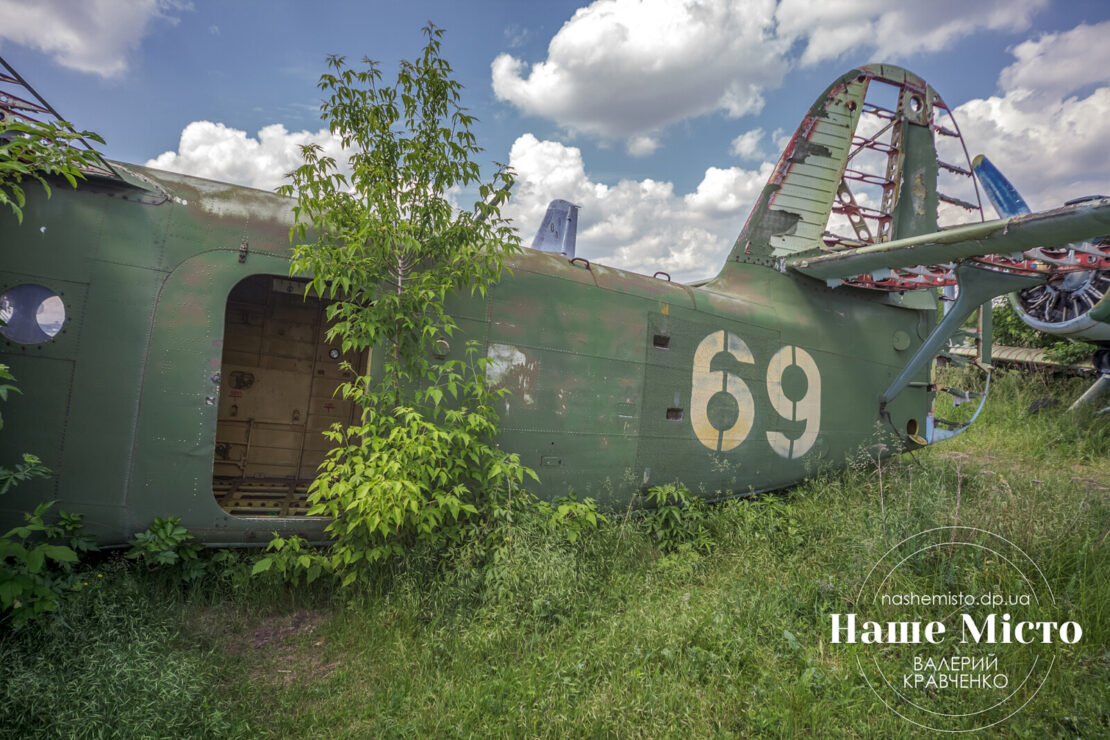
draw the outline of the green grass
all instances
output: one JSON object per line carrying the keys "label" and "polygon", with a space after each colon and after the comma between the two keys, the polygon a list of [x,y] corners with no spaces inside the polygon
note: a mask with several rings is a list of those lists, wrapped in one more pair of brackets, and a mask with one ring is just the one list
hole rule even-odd
{"label": "green grass", "polygon": [[88,587],[54,619],[4,636],[0,643],[0,662],[4,667],[4,679],[0,684],[0,737],[178,737],[226,735],[243,725],[242,719],[233,719],[234,709],[214,692],[217,664],[209,650],[194,650],[177,643],[182,621],[182,597],[164,588],[127,562],[104,562],[86,574]]}
{"label": "green grass", "polygon": [[[884,708],[858,676],[854,647],[829,644],[829,613],[847,610],[868,569],[891,544],[926,528],[955,523],[987,529],[1016,542],[1043,568],[1065,616],[1083,624],[1083,641],[1060,649],[1050,679],[1034,701],[996,730],[1018,737],[1110,736],[1110,420],[1069,416],[1063,411],[1084,383],[1053,384],[1033,377],[1001,377],[979,422],[961,438],[915,454],[825,474],[779,495],[712,506],[707,522],[716,548],[707,556],[688,551],[660,554],[636,520],[619,518],[573,545],[529,525],[515,530],[513,557],[489,582],[473,572],[439,567],[421,554],[387,572],[365,592],[337,593],[325,587],[292,595],[277,587],[231,579],[182,592],[150,574],[116,564],[64,614],[67,623],[28,630],[0,639],[6,682],[0,707],[0,734],[5,736],[314,737],[525,735],[545,736],[912,737],[915,729]],[[1035,397],[1066,398],[1062,405],[1029,417],[1025,410]]]}

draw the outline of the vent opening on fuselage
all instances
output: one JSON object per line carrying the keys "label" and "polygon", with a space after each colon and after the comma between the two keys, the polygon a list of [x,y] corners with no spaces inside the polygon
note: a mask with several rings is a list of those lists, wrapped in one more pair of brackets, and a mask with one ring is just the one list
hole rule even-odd
{"label": "vent opening on fuselage", "polygon": [[226,306],[213,472],[213,491],[219,505],[232,516],[298,517],[308,515],[307,489],[331,444],[321,434],[335,423],[349,424],[354,416],[353,404],[334,394],[336,387],[351,375],[339,366],[346,359],[358,373],[365,372],[368,353],[341,355],[326,339],[326,303],[313,296],[305,297],[305,281],[259,274],[242,280],[230,292]]}

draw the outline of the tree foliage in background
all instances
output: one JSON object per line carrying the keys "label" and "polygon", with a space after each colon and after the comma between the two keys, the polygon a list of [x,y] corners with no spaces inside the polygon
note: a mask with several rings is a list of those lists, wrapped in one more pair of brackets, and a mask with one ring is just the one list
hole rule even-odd
{"label": "tree foliage in background", "polygon": [[78,179],[85,179],[80,168],[100,163],[99,155],[94,151],[73,146],[72,142],[82,138],[104,144],[103,138],[89,131],[77,133],[65,129],[63,124],[42,123],[24,121],[0,123],[0,205],[7,205],[21,223],[26,197],[23,185],[26,181],[38,181],[49,197],[51,190],[47,178],[52,175],[63,177],[71,186],[76,187]]}
{"label": "tree foliage in background", "polygon": [[[310,290],[327,299],[328,341],[339,343],[343,352],[375,351],[375,375],[343,363],[355,377],[338,390],[359,408],[357,424],[333,427],[326,435],[334,445],[309,490],[310,514],[333,517],[327,529],[334,539],[328,567],[350,584],[361,564],[391,557],[417,538],[445,544],[460,541],[489,516],[490,508],[510,501],[512,491],[530,471],[494,445],[499,420],[493,406],[499,396],[485,381],[486,360],[475,343],[467,346],[464,359],[437,359],[438,345],[459,330],[444,301],[453,293],[483,295],[501,277],[504,257],[519,250],[519,238],[500,211],[514,179],[504,167],[483,183],[475,158],[481,150],[471,129],[475,120],[460,104],[461,87],[441,53],[442,28],[424,27],[426,44],[419,59],[402,62],[394,84],[384,84],[379,64],[364,58],[361,68],[349,67],[344,57],[332,56],[318,86],[327,95],[321,114],[349,154],[349,176],[315,144],[303,147],[304,162],[278,192],[297,198],[294,236],[315,238],[295,245],[291,271],[312,274]],[[449,195],[475,186],[481,197],[469,211],[454,208]]]}

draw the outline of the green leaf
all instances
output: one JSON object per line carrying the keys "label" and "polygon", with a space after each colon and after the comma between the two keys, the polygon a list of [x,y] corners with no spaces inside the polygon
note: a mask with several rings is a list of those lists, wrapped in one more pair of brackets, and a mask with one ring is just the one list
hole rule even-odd
{"label": "green leaf", "polygon": [[44,547],[45,555],[56,562],[65,563],[76,563],[79,559],[77,553],[70,548],[65,546],[55,545],[46,545]]}
{"label": "green leaf", "polygon": [[14,580],[0,582],[0,607],[6,608],[10,608],[14,600],[20,596],[23,592],[23,587]]}
{"label": "green leaf", "polygon": [[30,573],[38,573],[42,568],[44,562],[45,554],[44,545],[39,545],[28,552],[25,562],[27,568]]}

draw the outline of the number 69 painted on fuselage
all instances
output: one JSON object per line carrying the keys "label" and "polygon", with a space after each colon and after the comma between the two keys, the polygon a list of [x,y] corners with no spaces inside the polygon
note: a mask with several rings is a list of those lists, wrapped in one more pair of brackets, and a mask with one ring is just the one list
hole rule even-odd
{"label": "number 69 painted on fuselage", "polygon": [[[691,421],[695,435],[704,446],[717,452],[727,452],[741,445],[751,433],[755,418],[755,405],[751,390],[739,376],[726,370],[711,370],[711,362],[719,353],[726,352],[741,364],[755,364],[754,357],[745,342],[733,333],[722,330],[711,333],[700,342],[694,353],[691,394]],[[766,386],[770,404],[780,416],[789,421],[805,421],[805,428],[801,435],[792,440],[780,431],[766,431],[768,445],[781,457],[793,459],[803,456],[814,446],[820,429],[821,403],[821,380],[819,371],[811,355],[800,347],[789,345],[777,350],[768,364]],[[735,422],[729,428],[718,428],[709,420],[709,403],[717,393],[729,394],[739,408]],[[805,374],[807,388],[803,396],[796,401],[790,399],[783,390],[783,377],[790,366],[796,366]]]}

